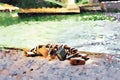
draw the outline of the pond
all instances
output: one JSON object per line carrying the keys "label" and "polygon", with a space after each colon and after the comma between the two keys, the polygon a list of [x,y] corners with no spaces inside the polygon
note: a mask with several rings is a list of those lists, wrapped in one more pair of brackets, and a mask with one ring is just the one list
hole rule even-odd
{"label": "pond", "polygon": [[13,47],[26,48],[26,47],[31,48],[35,47],[36,45],[43,44],[49,44],[47,43],[54,44],[66,44],[70,46],[74,47],[82,51],[100,52],[115,54],[120,54],[120,32],[119,34],[120,28],[120,22],[116,21],[101,20],[93,21],[86,21],[67,19],[68,20],[64,19],[65,20],[57,21],[32,21],[17,23],[19,24],[10,25],[4,28],[0,27],[0,45],[3,46]]}

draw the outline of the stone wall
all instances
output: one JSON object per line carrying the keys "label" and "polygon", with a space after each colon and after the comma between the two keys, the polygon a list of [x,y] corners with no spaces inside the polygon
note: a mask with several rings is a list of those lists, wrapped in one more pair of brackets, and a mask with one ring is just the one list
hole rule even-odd
{"label": "stone wall", "polygon": [[96,3],[108,1],[120,1],[120,0],[89,0],[90,3]]}
{"label": "stone wall", "polygon": [[105,2],[101,2],[101,8],[106,11],[113,11],[120,10],[120,1],[107,1]]}
{"label": "stone wall", "polygon": [[118,0],[99,0],[99,2],[108,1],[120,1]]}
{"label": "stone wall", "polygon": [[89,3],[98,3],[100,1],[98,0],[89,0]]}

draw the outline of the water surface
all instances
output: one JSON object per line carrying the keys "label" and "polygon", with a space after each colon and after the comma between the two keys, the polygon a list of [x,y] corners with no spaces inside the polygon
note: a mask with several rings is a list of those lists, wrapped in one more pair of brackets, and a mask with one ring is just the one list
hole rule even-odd
{"label": "water surface", "polygon": [[67,44],[70,46],[78,48],[78,49],[83,51],[100,52],[111,53],[116,54],[116,53],[120,54],[120,23],[117,21],[110,21],[106,20],[100,21],[74,21],[70,19],[70,20],[52,21],[48,21],[42,22],[38,21],[28,22],[23,22],[15,25],[11,25],[5,28],[0,27],[0,45],[3,45],[13,47],[19,47],[23,48],[27,47],[31,48],[39,44],[45,44],[49,43],[54,44]]}

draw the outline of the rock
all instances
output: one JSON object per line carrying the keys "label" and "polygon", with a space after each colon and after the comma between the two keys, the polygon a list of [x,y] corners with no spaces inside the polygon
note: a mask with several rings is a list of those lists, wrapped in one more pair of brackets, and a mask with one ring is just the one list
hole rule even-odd
{"label": "rock", "polygon": [[108,1],[106,2],[101,2],[101,8],[106,11],[113,11],[120,10],[120,1]]}
{"label": "rock", "polygon": [[85,60],[84,60],[80,58],[71,58],[70,63],[72,65],[85,65]]}

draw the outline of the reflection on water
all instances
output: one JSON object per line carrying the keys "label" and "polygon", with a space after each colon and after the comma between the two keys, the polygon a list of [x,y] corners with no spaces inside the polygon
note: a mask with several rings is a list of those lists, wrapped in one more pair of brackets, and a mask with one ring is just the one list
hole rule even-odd
{"label": "reflection on water", "polygon": [[[35,45],[42,44],[52,43],[53,44],[67,44],[73,47],[75,47],[79,49],[80,50],[84,51],[101,52],[112,53],[116,53],[120,54],[120,32],[119,34],[120,28],[120,23],[116,21],[113,22],[109,21],[79,21],[63,20],[61,21],[57,21],[39,22],[34,22],[22,23],[15,25],[10,26],[2,30],[0,30],[1,31],[0,35],[1,41],[0,39],[0,44],[4,44],[3,43],[8,46],[25,47],[34,47]],[[5,33],[9,33],[10,34],[5,34]]]}

